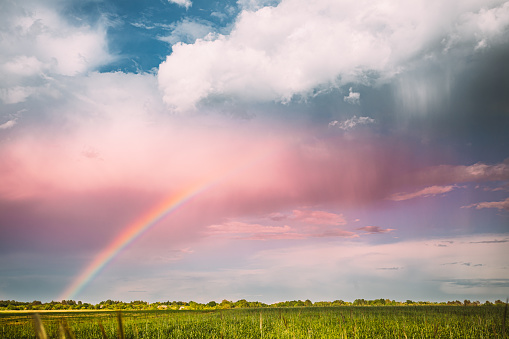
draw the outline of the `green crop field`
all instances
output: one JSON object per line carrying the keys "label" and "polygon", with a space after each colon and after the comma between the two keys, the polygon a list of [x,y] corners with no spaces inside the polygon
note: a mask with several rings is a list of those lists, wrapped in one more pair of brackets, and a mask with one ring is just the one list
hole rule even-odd
{"label": "green crop field", "polygon": [[[340,307],[315,307],[240,309],[204,311],[178,311],[168,310],[146,311],[126,311],[119,313],[112,311],[92,311],[42,312],[38,313],[48,338],[198,338],[463,338],[505,338],[509,334],[504,321],[504,307],[453,306],[342,306]],[[2,338],[36,338],[33,313],[0,312],[0,334]]]}

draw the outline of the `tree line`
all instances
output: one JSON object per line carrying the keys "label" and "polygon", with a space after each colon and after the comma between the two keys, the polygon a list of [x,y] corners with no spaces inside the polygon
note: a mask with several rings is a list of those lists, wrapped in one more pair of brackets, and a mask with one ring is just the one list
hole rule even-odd
{"label": "tree line", "polygon": [[358,299],[351,302],[341,300],[329,301],[321,301],[313,302],[308,299],[304,301],[300,300],[286,301],[269,304],[257,301],[249,301],[242,299],[234,302],[225,299],[220,302],[212,301],[206,303],[175,301],[158,302],[150,303],[145,301],[139,300],[128,302],[108,300],[95,304],[71,300],[53,301],[45,303],[36,300],[31,302],[23,302],[12,300],[0,300],[0,310],[97,310],[204,310],[246,308],[277,307],[322,307],[345,306],[401,306],[424,305],[478,306],[493,306],[506,305],[503,301],[497,300],[493,303],[489,301],[483,302],[466,300],[462,301],[433,302],[425,301],[417,301],[407,300],[403,302],[387,299],[376,299],[372,300]]}

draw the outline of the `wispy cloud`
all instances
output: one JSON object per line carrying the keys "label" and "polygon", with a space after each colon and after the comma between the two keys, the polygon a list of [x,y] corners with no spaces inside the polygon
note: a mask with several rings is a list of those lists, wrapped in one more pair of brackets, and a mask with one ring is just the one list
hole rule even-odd
{"label": "wispy cloud", "polygon": [[4,129],[8,129],[11,128],[16,125],[17,119],[14,119],[10,120],[2,124],[0,124],[0,130]]}
{"label": "wispy cloud", "polygon": [[470,205],[464,206],[461,207],[463,208],[471,208],[475,207],[477,209],[489,208],[493,208],[501,210],[505,210],[509,211],[509,198],[506,199],[502,201],[485,202],[475,203]]}
{"label": "wispy cloud", "polygon": [[447,193],[457,188],[457,186],[453,185],[449,185],[447,186],[435,186],[427,187],[418,191],[411,193],[395,193],[388,197],[389,200],[398,201],[402,201],[411,199],[419,197],[429,197]]}
{"label": "wispy cloud", "polygon": [[239,237],[248,240],[289,240],[300,239],[323,238],[357,238],[358,236],[356,233],[337,228],[330,228],[328,229],[309,232],[302,232],[296,233],[292,232],[286,233],[260,233],[252,234],[248,236],[244,237]]}
{"label": "wispy cloud", "polygon": [[329,127],[337,127],[346,131],[346,130],[350,130],[354,128],[359,125],[361,125],[370,124],[375,122],[375,120],[369,117],[358,117],[354,115],[352,118],[345,120],[341,122],[337,121],[333,121],[329,123]]}
{"label": "wispy cloud", "polygon": [[[452,262],[448,263],[440,264],[442,265],[459,265],[471,267],[478,267],[485,266],[482,264],[472,264],[472,262]],[[472,243],[471,241],[470,243]]]}
{"label": "wispy cloud", "polygon": [[458,288],[489,288],[509,288],[509,279],[452,279],[448,280],[444,280],[442,281],[448,283]]}
{"label": "wispy cloud", "polygon": [[331,227],[323,228],[313,228],[305,231],[291,227],[287,225],[283,226],[271,226],[233,221],[220,224],[212,225],[208,226],[208,234],[212,236],[226,236],[227,238],[255,240],[280,240],[297,239],[320,238],[329,238],[342,237],[346,238],[359,237],[356,233],[338,228]]}
{"label": "wispy cloud", "polygon": [[171,45],[181,42],[189,44],[190,43],[194,43],[197,39],[206,38],[210,34],[215,31],[213,23],[205,20],[200,20],[196,19],[192,20],[187,18],[176,23],[169,25],[164,28],[171,29],[171,34],[167,36],[161,36],[157,39],[171,44]]}
{"label": "wispy cloud", "polygon": [[320,238],[335,237],[340,237],[355,238],[359,236],[356,233],[348,231],[338,228],[331,228],[325,230],[321,232],[314,233],[310,233],[309,232],[308,237]]}
{"label": "wispy cloud", "polygon": [[168,0],[169,3],[173,3],[186,8],[187,9],[192,6],[192,2],[189,0]]}
{"label": "wispy cloud", "polygon": [[509,242],[509,239],[500,240],[494,239],[496,240],[492,240],[474,241],[469,243],[484,244],[492,244],[501,243],[505,243]]}
{"label": "wispy cloud", "polygon": [[308,224],[319,225],[345,225],[346,221],[342,214],[337,214],[324,211],[319,211],[297,210],[293,210],[293,214],[292,218],[303,222]]}
{"label": "wispy cloud", "polygon": [[487,164],[479,162],[472,165],[465,166],[463,165],[456,166],[448,165],[441,165],[427,168],[416,175],[416,181],[426,183],[433,183],[437,184],[471,182],[494,181],[505,181],[509,180],[509,157],[502,162],[494,164]]}
{"label": "wispy cloud", "polygon": [[357,230],[360,230],[365,232],[365,234],[378,234],[391,232],[395,230],[396,229],[391,229],[389,228],[385,229],[378,226],[364,226],[366,227],[357,228]]}
{"label": "wispy cloud", "polygon": [[268,226],[257,224],[252,224],[240,222],[228,222],[223,224],[213,225],[208,226],[208,228],[212,234],[241,234],[280,233],[278,234],[293,232],[292,228],[286,225],[284,226]]}

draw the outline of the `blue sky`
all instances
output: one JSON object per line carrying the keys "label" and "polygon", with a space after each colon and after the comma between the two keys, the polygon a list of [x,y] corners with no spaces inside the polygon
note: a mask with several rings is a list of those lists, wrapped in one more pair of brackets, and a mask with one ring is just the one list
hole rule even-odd
{"label": "blue sky", "polygon": [[[296,299],[343,300],[386,298],[401,300],[502,300],[509,292],[509,270],[506,259],[509,248],[509,40],[509,2],[498,0],[449,1],[391,0],[368,2],[282,0],[194,1],[190,0],[110,1],[9,1],[0,4],[0,299],[51,301],[64,297],[91,302],[106,300],[195,300],[201,302],[244,299],[271,302]],[[138,237],[74,294],[64,295],[91,263],[133,224],[162,202],[177,196],[203,182],[201,192]]]}

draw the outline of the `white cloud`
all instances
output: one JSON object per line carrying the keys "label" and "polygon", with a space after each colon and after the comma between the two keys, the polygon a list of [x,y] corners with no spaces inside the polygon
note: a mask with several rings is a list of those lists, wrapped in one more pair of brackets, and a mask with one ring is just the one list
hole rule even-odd
{"label": "white cloud", "polygon": [[360,93],[352,91],[352,87],[350,87],[348,96],[344,96],[344,101],[345,101],[351,104],[359,104],[360,102]]}
{"label": "white cloud", "polygon": [[506,24],[506,5],[496,0],[479,0],[446,2],[437,0],[431,1],[360,1],[352,3],[343,1],[319,0],[311,2],[303,0],[284,0],[275,7],[264,7],[257,10],[245,10],[241,12],[230,35],[220,35],[213,41],[198,40],[193,44],[178,44],[173,47],[173,52],[159,67],[159,81],[166,103],[178,111],[193,110],[199,101],[211,95],[230,96],[243,100],[279,101],[286,102],[296,94],[306,95],[317,86],[337,86],[352,82],[367,84],[381,82],[412,67],[420,60],[428,60],[431,55],[442,56],[445,50],[460,48],[471,40],[470,51],[483,39],[494,39],[501,36]]}
{"label": "white cloud", "polygon": [[107,48],[106,31],[104,25],[100,23],[95,27],[85,25],[81,26],[74,26],[65,21],[54,8],[45,7],[41,4],[33,5],[29,8],[20,3],[10,1],[5,3],[0,14],[0,37],[0,51],[0,99],[5,103],[17,103],[25,101],[29,96],[49,92],[45,88],[55,75],[71,76],[87,72],[112,60]]}
{"label": "white cloud", "polygon": [[33,75],[45,69],[57,74],[68,75],[73,75],[84,72],[111,60],[107,50],[107,46],[105,28],[100,25],[96,27],[85,26],[75,27],[65,22],[54,9],[39,7],[29,10],[17,5],[11,5],[7,12],[2,15],[2,19],[8,23],[2,27],[2,34],[5,38],[1,40],[0,44],[3,51],[2,56],[3,71],[17,75]]}
{"label": "white cloud", "polygon": [[192,2],[189,0],[168,0],[168,2],[173,3],[186,8],[186,10],[190,7],[192,6]]}
{"label": "white cloud", "polygon": [[159,40],[167,42],[173,45],[179,42],[188,43],[194,43],[198,39],[206,38],[210,33],[214,32],[213,24],[207,21],[201,20],[197,21],[195,20],[185,19],[177,23],[170,25],[168,28],[172,29],[171,35],[167,36],[158,37]]}
{"label": "white cloud", "polygon": [[[341,300],[353,301],[361,296],[366,299],[385,298],[400,300],[407,299],[445,301],[463,297],[468,299],[493,300],[508,293],[506,255],[509,243],[486,243],[498,235],[475,235],[477,236],[424,240],[420,240],[374,245],[346,239],[339,241],[308,245],[268,249],[249,256],[239,248],[235,265],[218,265],[216,257],[229,243],[218,243],[215,248],[207,248],[211,256],[204,261],[211,268],[207,271],[197,272],[191,269],[175,269],[152,278],[138,278],[136,284],[152,291],[154,300],[160,300],[168,291],[160,286],[176,286],[171,293],[178,299],[207,301],[211,299],[220,299],[236,300],[256,294],[252,299],[268,302],[306,298],[313,300],[331,300],[341,290]],[[96,281],[97,285],[113,275],[105,273]],[[132,269],[132,262],[126,260],[121,264]],[[109,286],[127,286],[124,282],[115,284],[108,281]],[[196,262],[203,267],[204,259],[196,257]],[[470,265],[446,265],[447,263],[473,263]],[[435,246],[445,241],[447,246]],[[119,292],[111,290],[112,295]],[[189,261],[186,266],[194,264]]]}
{"label": "white cloud", "polygon": [[337,126],[339,128],[344,130],[348,130],[352,129],[358,125],[370,124],[375,122],[375,120],[369,117],[358,117],[354,115],[352,118],[346,120],[341,122],[337,121],[334,121],[330,122],[328,126],[331,127]]}
{"label": "white cloud", "polygon": [[11,119],[13,120],[10,120],[2,124],[0,124],[0,130],[4,129],[8,129],[13,127],[16,124],[17,120],[15,119]]}
{"label": "white cloud", "polygon": [[[318,246],[301,246],[292,248],[268,250],[255,255],[256,268],[265,270],[259,279],[270,279],[271,284],[296,288],[303,292],[312,285],[321,284],[324,293],[340,285],[345,297],[355,299],[354,295],[362,295],[366,298],[376,298],[375,291],[391,298],[394,294],[399,296],[409,293],[415,298],[424,298],[429,299],[431,295],[464,293],[468,295],[482,294],[495,296],[499,293],[507,293],[507,287],[491,290],[488,282],[508,278],[504,253],[508,247],[508,243],[486,243],[493,239],[493,235],[476,235],[476,236],[427,240],[404,241],[390,244],[370,245],[357,242],[348,242],[325,244]],[[459,279],[484,280],[485,286],[473,285],[459,292],[451,288]],[[477,265],[457,265],[453,267],[444,264],[452,262],[471,262]],[[304,271],[307,277],[320,277],[315,279],[303,280],[299,277]],[[434,246],[447,240],[447,246]],[[416,291],[423,289],[423,296],[416,295]],[[385,286],[382,291],[374,286]]]}
{"label": "white cloud", "polygon": [[243,10],[247,10],[252,11],[257,10],[263,7],[270,6],[274,6],[276,5],[281,1],[277,0],[237,0],[237,5]]}
{"label": "white cloud", "polygon": [[29,96],[37,91],[36,88],[32,87],[15,86],[10,88],[0,88],[0,99],[3,103],[8,104],[14,104],[24,102]]}
{"label": "white cloud", "polygon": [[486,47],[495,40],[499,39],[501,35],[505,34],[506,29],[509,24],[509,2],[505,1],[499,1],[500,5],[490,8],[489,5],[476,11],[465,12],[460,18],[456,28],[456,32],[449,37],[448,44],[464,42],[466,40],[473,40],[472,44],[475,45],[475,49],[481,49]]}

